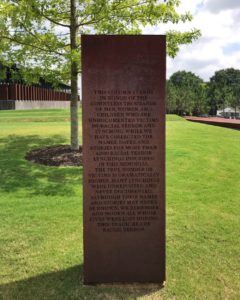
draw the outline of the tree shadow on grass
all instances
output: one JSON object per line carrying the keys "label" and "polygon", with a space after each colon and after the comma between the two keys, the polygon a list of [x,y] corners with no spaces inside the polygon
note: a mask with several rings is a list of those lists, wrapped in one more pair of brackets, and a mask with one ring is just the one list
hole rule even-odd
{"label": "tree shadow on grass", "polygon": [[163,286],[156,284],[119,284],[83,285],[83,265],[78,266],[75,266],[68,269],[41,275],[28,279],[10,283],[4,285],[0,285],[0,298],[6,300],[11,300],[15,299],[24,300],[32,299],[36,300],[49,299],[87,299],[91,300],[100,299],[136,299],[136,297],[147,295],[150,296],[154,293],[158,292]]}
{"label": "tree shadow on grass", "polygon": [[26,161],[25,156],[28,151],[35,148],[40,148],[45,146],[61,144],[65,144],[66,140],[62,136],[58,135],[53,136],[50,138],[44,138],[38,135],[26,136],[20,136],[12,135],[0,139],[0,191],[7,192],[14,192],[23,189],[30,195],[74,195],[74,186],[76,186],[76,182],[80,185],[82,182],[82,167],[49,167],[36,164]]}
{"label": "tree shadow on grass", "polygon": [[[24,190],[25,195],[46,195],[75,196],[76,186],[81,185],[82,181],[82,167],[50,167],[38,165],[27,161],[24,158],[27,151],[34,148],[38,148],[51,145],[62,144],[66,142],[64,138],[58,135],[48,138],[43,138],[37,135],[31,136],[19,136],[13,135],[0,139],[0,192],[15,192]],[[82,264],[68,269],[40,275],[22,280],[0,285],[0,299],[9,300],[21,299],[28,300],[37,299],[89,299],[93,300],[98,299],[136,299],[136,297],[146,295],[151,295],[159,290],[162,286],[154,284],[104,285],[87,286],[83,285]]]}

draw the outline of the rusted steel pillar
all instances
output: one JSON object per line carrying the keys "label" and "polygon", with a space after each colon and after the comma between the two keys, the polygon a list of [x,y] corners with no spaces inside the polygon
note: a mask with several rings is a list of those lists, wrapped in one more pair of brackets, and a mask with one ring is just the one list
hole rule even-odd
{"label": "rusted steel pillar", "polygon": [[16,100],[17,96],[17,88],[16,84],[11,84],[9,87],[9,97],[10,99],[8,100]]}
{"label": "rusted steel pillar", "polygon": [[24,84],[23,88],[24,94],[24,100],[27,100],[27,88]]}

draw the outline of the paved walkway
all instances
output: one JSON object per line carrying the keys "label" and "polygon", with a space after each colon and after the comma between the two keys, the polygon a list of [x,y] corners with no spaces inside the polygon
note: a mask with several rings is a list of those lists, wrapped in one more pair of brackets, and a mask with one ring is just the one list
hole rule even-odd
{"label": "paved walkway", "polygon": [[232,119],[228,119],[216,117],[185,117],[186,120],[193,122],[197,122],[206,124],[211,125],[225,127],[229,128],[236,129],[240,130],[240,120]]}

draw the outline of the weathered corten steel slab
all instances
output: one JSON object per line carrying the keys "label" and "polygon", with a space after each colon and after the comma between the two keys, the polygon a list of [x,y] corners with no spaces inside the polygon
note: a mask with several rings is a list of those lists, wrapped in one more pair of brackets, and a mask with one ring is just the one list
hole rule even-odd
{"label": "weathered corten steel slab", "polygon": [[84,180],[84,283],[125,282],[147,282],[162,283],[165,279],[165,105],[166,47],[165,36],[96,36],[84,35],[82,39],[83,118],[83,146]]}
{"label": "weathered corten steel slab", "polygon": [[184,118],[187,120],[193,122],[203,123],[209,125],[224,127],[233,129],[240,130],[240,120],[236,119],[228,119],[217,117],[192,117],[188,116]]}

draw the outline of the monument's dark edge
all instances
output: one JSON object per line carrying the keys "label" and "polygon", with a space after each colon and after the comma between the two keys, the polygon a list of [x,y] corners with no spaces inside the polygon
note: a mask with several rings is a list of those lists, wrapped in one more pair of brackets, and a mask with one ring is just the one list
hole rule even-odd
{"label": "monument's dark edge", "polygon": [[165,279],[165,89],[166,67],[166,45],[165,36],[105,36],[83,35],[82,40],[83,117],[83,124],[84,204],[83,210],[84,216],[84,283],[125,282],[151,282],[162,283]]}

